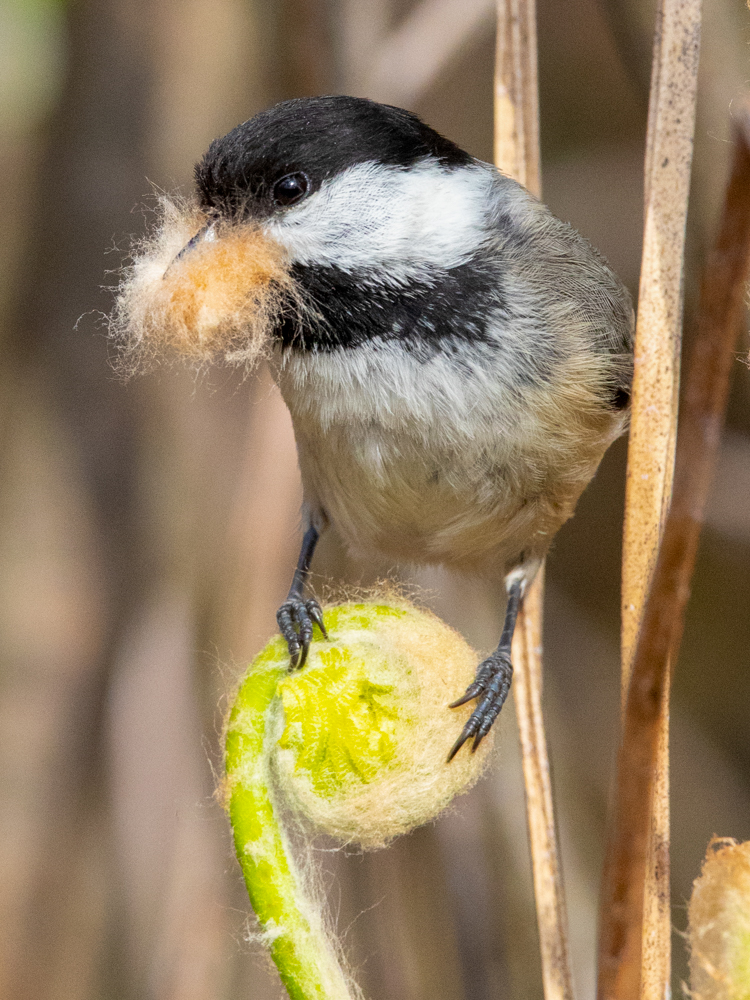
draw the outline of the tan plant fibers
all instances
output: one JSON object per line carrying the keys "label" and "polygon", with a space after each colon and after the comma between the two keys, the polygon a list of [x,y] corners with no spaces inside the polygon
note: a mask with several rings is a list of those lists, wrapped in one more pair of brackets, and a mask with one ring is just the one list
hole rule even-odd
{"label": "tan plant fibers", "polygon": [[695,880],[688,911],[688,940],[690,952],[690,992],[693,1000],[750,1000],[750,842],[739,843],[731,839],[715,838],[710,842],[700,877]]}
{"label": "tan plant fibers", "polygon": [[154,233],[135,248],[131,265],[124,269],[110,323],[110,333],[123,349],[122,366],[127,370],[137,369],[164,358],[180,357],[202,363],[219,358],[250,366],[263,355],[284,295],[294,302],[293,284],[281,247],[250,223],[217,223],[212,239],[200,240],[177,259],[179,253],[211,221],[195,204],[162,197],[159,203],[159,221]]}
{"label": "tan plant fibers", "polygon": [[[279,784],[289,805],[318,828],[342,840],[373,850],[439,815],[457,795],[472,787],[489,760],[494,730],[486,737],[475,754],[466,745],[449,764],[445,760],[475,704],[452,709],[448,707],[474,679],[478,658],[462,637],[433,614],[406,603],[389,601],[387,607],[399,614],[378,614],[376,604],[340,605],[324,609],[332,644],[315,640],[305,672],[290,675],[280,686],[286,726],[275,753]],[[327,759],[329,770],[320,764]]]}

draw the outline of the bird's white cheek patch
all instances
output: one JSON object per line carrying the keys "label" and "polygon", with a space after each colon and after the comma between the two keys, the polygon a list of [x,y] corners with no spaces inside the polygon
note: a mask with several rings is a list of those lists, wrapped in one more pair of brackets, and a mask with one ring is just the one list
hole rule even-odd
{"label": "bird's white cheek patch", "polygon": [[249,366],[264,354],[285,293],[295,297],[284,248],[250,224],[225,225],[217,230],[215,239],[199,241],[177,259],[179,253],[209,221],[195,205],[164,198],[160,204],[159,223],[154,233],[134,249],[131,265],[123,270],[114,310],[110,318],[110,333],[123,349],[122,358],[125,369],[139,368],[153,361],[177,355],[200,363],[220,357]]}
{"label": "bird's white cheek patch", "polygon": [[452,171],[429,159],[406,170],[370,162],[355,165],[323,183],[319,191],[269,221],[268,233],[287,247],[294,261],[304,265],[335,266],[349,272],[377,267],[380,279],[398,285],[422,277],[433,268],[452,268],[467,262],[487,238],[487,206],[495,176],[492,169],[480,163]]}

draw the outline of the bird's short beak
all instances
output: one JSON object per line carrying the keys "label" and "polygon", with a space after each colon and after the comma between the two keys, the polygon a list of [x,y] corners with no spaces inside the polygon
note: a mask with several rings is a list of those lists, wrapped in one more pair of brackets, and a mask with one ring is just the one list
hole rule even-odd
{"label": "bird's short beak", "polygon": [[216,223],[208,223],[192,237],[184,247],[178,253],[165,272],[164,277],[168,273],[172,266],[189,253],[200,243],[217,241]]}

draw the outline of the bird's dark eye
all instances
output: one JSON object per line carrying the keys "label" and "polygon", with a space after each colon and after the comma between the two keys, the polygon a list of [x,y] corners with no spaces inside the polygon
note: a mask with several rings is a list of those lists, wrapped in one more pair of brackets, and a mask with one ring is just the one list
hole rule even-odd
{"label": "bird's dark eye", "polygon": [[309,180],[306,174],[302,172],[294,172],[283,177],[274,184],[273,191],[273,196],[274,200],[278,205],[287,206],[293,204],[301,199],[308,192],[310,184]]}

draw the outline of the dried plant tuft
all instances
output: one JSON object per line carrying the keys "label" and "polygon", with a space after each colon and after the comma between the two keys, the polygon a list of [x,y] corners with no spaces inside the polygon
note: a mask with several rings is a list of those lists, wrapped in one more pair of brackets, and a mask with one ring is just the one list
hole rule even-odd
{"label": "dried plant tuft", "polygon": [[200,239],[183,253],[189,242],[203,231],[212,220],[193,202],[164,197],[159,199],[158,223],[153,233],[134,247],[130,265],[123,269],[114,309],[109,321],[109,333],[121,349],[120,366],[127,374],[168,358],[184,358],[200,364],[221,359],[251,368],[266,352],[272,329],[283,310],[296,308],[298,295],[282,248],[251,223],[231,224],[214,223],[213,239]]}

